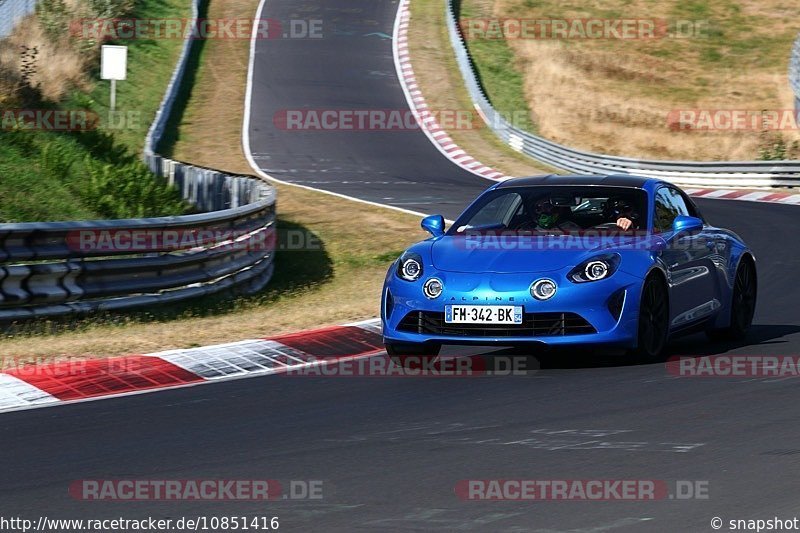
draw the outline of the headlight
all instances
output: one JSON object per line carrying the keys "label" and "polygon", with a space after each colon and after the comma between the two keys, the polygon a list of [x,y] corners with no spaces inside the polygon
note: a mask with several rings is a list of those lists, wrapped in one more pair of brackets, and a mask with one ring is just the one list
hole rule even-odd
{"label": "headlight", "polygon": [[584,270],[584,275],[588,280],[593,281],[599,280],[604,278],[608,274],[609,268],[607,264],[603,261],[597,260],[588,263]]}
{"label": "headlight", "polygon": [[427,298],[432,299],[438,298],[441,294],[443,290],[443,285],[440,279],[434,278],[429,278],[423,286],[423,292]]}
{"label": "headlight", "polygon": [[399,258],[397,269],[397,275],[401,278],[407,281],[415,281],[421,277],[423,271],[422,258],[418,254],[412,253],[405,253]]}
{"label": "headlight", "polygon": [[578,265],[570,271],[567,277],[572,281],[578,283],[598,281],[610,277],[618,268],[620,261],[620,256],[617,254],[607,254],[592,258]]}
{"label": "headlight", "polygon": [[547,300],[553,297],[557,290],[557,285],[553,280],[547,279],[540,279],[533,283],[530,289],[531,295],[538,300]]}

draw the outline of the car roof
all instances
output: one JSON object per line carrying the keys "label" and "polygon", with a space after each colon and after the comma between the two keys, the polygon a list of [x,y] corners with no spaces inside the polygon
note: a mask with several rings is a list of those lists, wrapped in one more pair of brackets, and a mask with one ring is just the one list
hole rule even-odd
{"label": "car roof", "polygon": [[524,187],[529,186],[562,185],[609,186],[644,188],[648,182],[655,182],[659,180],[652,178],[623,174],[611,175],[561,175],[552,174],[546,175],[507,179],[494,188]]}

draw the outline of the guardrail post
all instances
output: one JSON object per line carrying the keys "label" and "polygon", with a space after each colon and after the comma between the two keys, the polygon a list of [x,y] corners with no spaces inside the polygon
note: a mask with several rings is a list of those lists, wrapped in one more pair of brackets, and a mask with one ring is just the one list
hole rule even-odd
{"label": "guardrail post", "polygon": [[794,99],[796,113],[800,114],[800,35],[799,35],[793,47],[789,71],[789,80],[795,96]]}
{"label": "guardrail post", "polygon": [[59,303],[76,300],[84,293],[75,283],[75,279],[81,271],[79,265],[67,263],[48,263],[45,264],[30,265],[30,275],[27,279],[26,285],[31,298],[28,303]]}
{"label": "guardrail post", "polygon": [[11,265],[3,268],[5,275],[2,280],[2,286],[0,286],[0,291],[2,292],[4,304],[23,304],[30,300],[30,295],[22,286],[23,282],[30,276],[31,272],[30,267],[19,265]]}

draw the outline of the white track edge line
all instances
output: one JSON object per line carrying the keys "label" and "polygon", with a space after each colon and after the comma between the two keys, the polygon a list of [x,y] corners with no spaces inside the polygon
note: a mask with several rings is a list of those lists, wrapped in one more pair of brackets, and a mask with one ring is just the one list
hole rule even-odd
{"label": "white track edge line", "polygon": [[[250,54],[248,68],[242,131],[242,145],[245,156],[251,168],[262,178],[285,185],[322,193],[372,206],[390,209],[407,214],[425,217],[426,213],[371,201],[331,191],[294,183],[276,178],[263,171],[256,162],[251,151],[249,129],[250,129],[253,89],[254,65],[258,32],[257,25],[254,25],[250,41]],[[260,0],[255,19],[260,19],[267,0]]]}

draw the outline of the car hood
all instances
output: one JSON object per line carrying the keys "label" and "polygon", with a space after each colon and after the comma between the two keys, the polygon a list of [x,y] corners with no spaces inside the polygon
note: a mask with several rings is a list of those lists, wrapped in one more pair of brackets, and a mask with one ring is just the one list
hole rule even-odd
{"label": "car hood", "polygon": [[469,273],[532,273],[554,271],[573,266],[600,251],[612,251],[621,247],[625,248],[627,243],[618,241],[612,245],[600,238],[594,237],[555,236],[515,237],[510,238],[463,236],[445,236],[431,243],[431,259],[434,267],[442,271]]}

